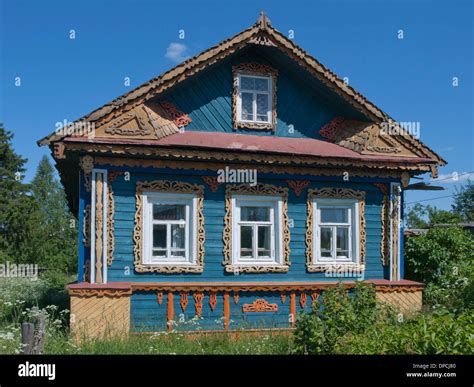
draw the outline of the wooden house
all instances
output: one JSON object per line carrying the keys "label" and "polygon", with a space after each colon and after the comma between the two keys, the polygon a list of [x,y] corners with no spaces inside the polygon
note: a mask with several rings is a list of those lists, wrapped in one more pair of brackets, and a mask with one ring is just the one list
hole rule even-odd
{"label": "wooden house", "polygon": [[412,176],[429,173],[436,177],[438,167],[446,162],[409,132],[401,130],[398,123],[272,26],[263,12],[255,24],[77,120],[74,124],[39,141],[51,149],[72,210],[79,218],[78,282],[68,286],[71,299],[71,327],[74,333],[95,336],[111,333],[164,331],[174,329],[214,331],[219,330],[285,328],[293,326],[297,312],[310,310],[312,301],[339,282],[350,288],[359,280],[375,285],[378,298],[395,304],[406,310],[420,308],[423,285],[403,279],[403,193]]}

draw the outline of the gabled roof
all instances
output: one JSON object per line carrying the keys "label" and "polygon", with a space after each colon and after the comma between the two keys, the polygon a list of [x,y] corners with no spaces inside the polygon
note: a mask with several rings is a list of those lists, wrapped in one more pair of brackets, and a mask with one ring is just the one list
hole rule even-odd
{"label": "gabled roof", "polygon": [[[367,117],[369,121],[376,123],[386,122],[395,126],[399,125],[389,116],[309,54],[273,27],[263,11],[261,15],[253,26],[191,58],[159,76],[147,82],[76,121],[77,122],[93,122],[99,126],[114,119],[146,102],[177,84],[192,76],[250,44],[270,46],[278,48],[296,61],[316,78]],[[442,165],[446,164],[444,160],[420,141],[402,130],[399,141],[417,150],[420,155]],[[37,142],[41,145],[49,145],[55,142],[63,140],[66,136],[53,133]],[[361,141],[357,136],[349,141]],[[347,142],[339,145],[344,147]]]}

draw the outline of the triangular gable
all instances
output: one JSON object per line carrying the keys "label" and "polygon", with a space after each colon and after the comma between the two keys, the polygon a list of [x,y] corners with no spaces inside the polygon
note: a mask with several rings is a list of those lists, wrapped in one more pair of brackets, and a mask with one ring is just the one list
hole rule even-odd
{"label": "triangular gable", "polygon": [[[351,130],[351,136],[335,142],[354,150],[372,153],[382,153],[391,150],[397,155],[399,149],[403,154],[408,155],[427,157],[444,166],[445,161],[428,147],[408,133],[401,130],[396,140],[380,136],[380,123],[386,123],[398,128],[398,124],[394,120],[332,72],[288,38],[272,27],[264,12],[253,26],[184,62],[170,70],[129,92],[76,121],[77,122],[93,122],[98,130],[115,125],[118,120],[122,125],[128,123],[129,127],[124,127],[123,134],[128,128],[130,133],[139,132],[141,123],[143,133],[153,132],[161,137],[174,133],[178,129],[171,125],[165,133],[157,132],[152,120],[170,120],[169,115],[158,112],[149,105],[149,100],[188,78],[200,72],[250,44],[270,46],[278,48],[290,57],[326,86],[363,114],[370,122],[355,125]],[[54,133],[39,141],[40,146],[62,140],[66,136]],[[150,109],[156,116],[140,123],[139,117],[141,109],[148,113]],[[123,116],[135,118],[128,122]]]}

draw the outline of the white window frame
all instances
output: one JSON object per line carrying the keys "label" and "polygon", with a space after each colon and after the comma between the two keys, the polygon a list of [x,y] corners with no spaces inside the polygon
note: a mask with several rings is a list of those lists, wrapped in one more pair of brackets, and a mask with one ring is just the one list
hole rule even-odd
{"label": "white window frame", "polygon": [[[331,265],[335,264],[342,265],[346,264],[351,265],[359,262],[359,202],[355,199],[343,199],[321,198],[315,197],[312,202],[314,215],[313,235],[317,236],[313,240],[313,264],[322,265]],[[349,223],[321,223],[321,208],[345,208],[349,210]],[[337,231],[334,230],[338,227],[349,227],[349,257],[337,257],[336,251],[337,241]],[[321,254],[320,244],[321,234],[321,228],[332,227],[332,249],[333,257],[323,257]]]}
{"label": "white window frame", "polygon": [[[143,207],[143,218],[142,229],[143,245],[142,264],[153,266],[167,266],[171,265],[186,266],[197,266],[197,211],[198,199],[197,195],[191,194],[166,193],[156,192],[144,192],[142,197]],[[185,209],[186,219],[184,220],[185,234],[185,257],[168,255],[165,257],[153,256],[153,224],[179,224],[179,221],[158,221],[153,219],[153,204],[166,205],[186,205]],[[167,248],[169,253],[171,249],[171,243],[170,226],[167,226]]]}
{"label": "white window frame", "polygon": [[[247,123],[268,124],[272,124],[272,111],[273,107],[272,103],[273,87],[273,80],[271,75],[266,76],[258,75],[251,75],[243,73],[242,74],[238,73],[237,76],[238,98],[237,103],[237,118],[239,122]],[[267,92],[258,91],[254,90],[250,90],[242,89],[241,84],[241,78],[243,77],[266,79],[268,80],[268,85],[269,87]],[[242,92],[248,93],[252,93],[253,115],[253,120],[244,120],[242,117]],[[257,94],[267,94],[268,100],[267,117],[267,121],[257,121]]]}
{"label": "white window frame", "polygon": [[[232,207],[232,261],[233,265],[244,266],[270,266],[283,265],[283,221],[282,217],[283,211],[283,200],[281,196],[267,196],[245,195],[233,195],[231,199]],[[270,257],[240,257],[241,246],[240,231],[240,225],[249,225],[254,224],[270,225],[272,230],[271,235]],[[270,222],[251,222],[241,221],[240,211],[241,207],[264,207],[270,207]],[[254,255],[257,250],[257,239],[255,238],[256,228],[254,228],[253,249]]]}

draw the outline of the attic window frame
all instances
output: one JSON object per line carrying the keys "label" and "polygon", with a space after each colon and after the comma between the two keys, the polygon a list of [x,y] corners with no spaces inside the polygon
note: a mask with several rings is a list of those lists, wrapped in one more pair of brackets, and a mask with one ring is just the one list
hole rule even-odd
{"label": "attic window frame", "polygon": [[[270,130],[275,130],[276,126],[276,119],[277,115],[276,111],[277,95],[276,96],[278,70],[275,69],[267,65],[259,63],[241,63],[232,67],[233,75],[233,126],[234,130],[243,129]],[[269,90],[270,108],[270,122],[242,121],[239,116],[239,101],[240,97],[239,92],[239,80],[241,76],[265,77],[269,79],[269,86],[272,90]]]}

